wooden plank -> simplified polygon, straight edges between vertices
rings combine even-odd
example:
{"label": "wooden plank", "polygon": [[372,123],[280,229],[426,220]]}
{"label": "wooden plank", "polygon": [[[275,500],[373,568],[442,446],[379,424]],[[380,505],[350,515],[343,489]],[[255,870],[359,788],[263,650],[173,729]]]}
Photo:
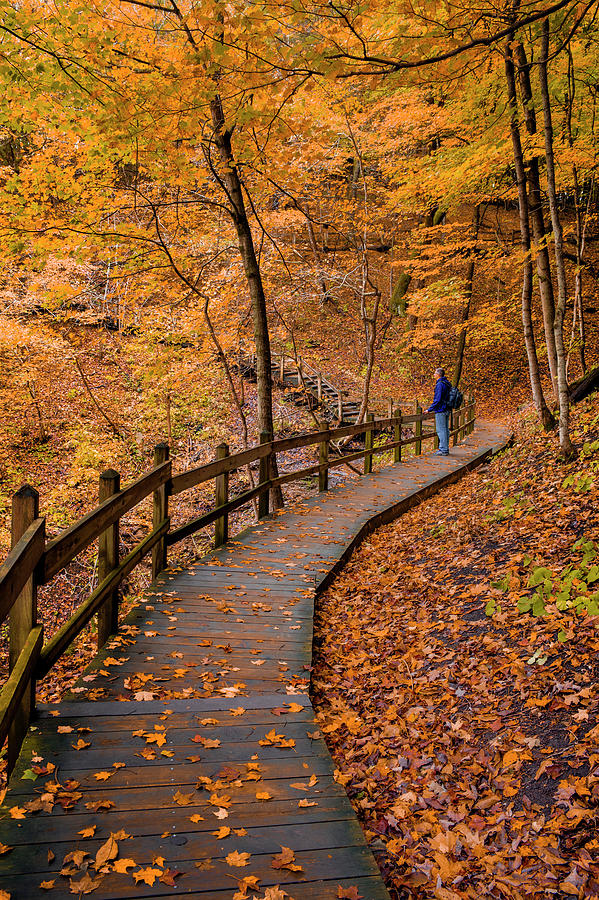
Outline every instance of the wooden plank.
{"label": "wooden plank", "polygon": [[12,607],[43,555],[45,539],[45,519],[37,518],[31,524],[12,549],[3,563],[0,567],[0,623],[4,622]]}
{"label": "wooden plank", "polygon": [[[379,875],[374,876],[362,876],[350,878],[338,877],[332,880],[312,882],[306,881],[292,885],[293,900],[336,900],[339,896],[339,888],[357,890],[357,896],[366,900],[389,900],[389,895]],[[230,889],[222,891],[210,890],[210,900],[230,900]],[[187,900],[206,900],[207,894],[194,891],[186,894]],[[169,896],[168,900],[173,900],[181,895],[175,894]]]}
{"label": "wooden plank", "polygon": [[[349,846],[296,852],[296,861],[302,868],[301,872],[295,873],[285,870],[274,870],[271,865],[274,853],[254,854],[252,858],[252,873],[258,876],[262,887],[278,885],[289,887],[289,892],[293,897],[296,883],[300,885],[308,881],[331,882],[329,897],[334,898],[339,880],[378,875],[378,870],[370,852],[366,847]],[[240,872],[227,866],[224,856],[235,846],[231,843],[223,848],[221,857],[212,857],[212,868],[204,872],[194,867],[194,862],[199,860],[192,852],[185,858],[188,864],[185,868],[185,892],[187,897],[193,889],[208,899],[216,891],[228,891],[230,896]],[[134,886],[131,876],[112,873],[102,880],[100,897],[104,900],[116,900],[123,897],[147,897],[172,895],[172,889],[157,880],[152,887],[142,882]],[[48,867],[45,872],[7,875],[3,878],[3,886],[14,900],[38,896],[40,877],[45,880],[52,877],[52,872],[57,870]],[[54,898],[72,898],[68,880],[60,878],[51,892]],[[173,847],[164,855],[166,867],[178,868],[177,841],[173,840]],[[139,857],[139,861],[143,866],[152,865],[152,855]],[[135,844],[130,843],[127,852],[135,853]],[[319,895],[324,900],[325,894]]]}
{"label": "wooden plank", "polygon": [[[135,852],[138,857],[165,856],[178,868],[189,858],[204,859],[209,858],[222,859],[233,847],[239,852],[248,852],[253,856],[257,854],[278,854],[282,845],[293,847],[295,852],[334,849],[360,845],[362,835],[356,820],[341,819],[312,823],[285,823],[278,826],[246,828],[247,834],[232,840],[218,839],[212,832],[219,826],[214,822],[205,822],[203,829],[195,831],[183,826],[177,833],[179,840],[175,842],[170,836],[161,838],[164,827],[160,830],[160,822],[155,822],[155,834],[134,839]],[[19,846],[5,859],[6,873],[11,875],[35,872],[44,873],[48,871],[47,846],[37,844],[30,847]],[[99,837],[87,841],[80,846],[94,857],[106,838]],[[60,862],[69,849],[64,842],[53,842],[53,849]],[[130,844],[124,842],[123,849]]]}
{"label": "wooden plank", "polygon": [[[201,753],[206,759],[218,759],[221,749],[228,743],[240,744],[247,743],[248,748],[246,759],[255,752],[261,754],[266,748],[259,743],[272,728],[297,742],[302,741],[310,748],[326,753],[326,747],[320,739],[309,738],[308,734],[314,732],[315,721],[288,720],[285,715],[275,716],[267,723],[244,723],[243,715],[231,719],[228,723],[210,726],[202,726],[192,719],[186,725],[170,726],[170,716],[153,721],[151,731],[158,724],[168,740],[163,746],[170,748],[178,748],[184,751]],[[131,736],[140,728],[128,727],[127,719],[123,719],[120,727],[113,730],[90,731],[88,739],[92,744],[83,752],[72,749],[73,735],[49,731],[47,727],[42,735],[36,735],[36,742],[41,746],[42,740],[48,752],[60,752],[67,756],[73,756],[81,765],[84,759],[95,756],[100,750],[122,744],[125,751],[131,755],[146,747],[144,736]],[[203,737],[218,739],[220,744],[209,752],[192,739],[199,733]],[[229,700],[234,706],[243,706],[242,697]],[[294,701],[294,697],[287,698],[279,696],[279,708],[286,700]],[[309,706],[309,701],[304,699],[304,705]],[[290,753],[283,753],[282,759]],[[292,749],[295,754],[297,747]]]}
{"label": "wooden plank", "polygon": [[143,558],[169,529],[169,519],[158,528],[154,530],[124,558],[120,564],[95,590],[86,601],[79,606],[75,612],[44,647],[41,653],[37,677],[43,677],[49,670],[76,636],[92,617],[104,601]]}
{"label": "wooden plank", "polygon": [[[148,816],[144,810],[121,810],[116,806],[99,814],[85,809],[71,809],[68,816],[58,816],[52,823],[51,841],[79,840],[74,837],[80,829],[94,825],[109,832],[124,827],[141,837],[163,832],[163,820],[155,816]],[[335,798],[321,797],[317,807],[299,808],[297,799],[259,804],[252,813],[252,825],[266,827],[286,824],[345,820],[355,817],[351,806],[342,809]],[[11,846],[42,844],[49,840],[47,815],[28,817],[18,830],[10,816],[0,821],[0,841]],[[169,823],[174,831],[201,832],[214,829],[219,824],[213,817],[191,822],[186,806],[169,810]],[[247,816],[243,808],[232,808],[226,823],[231,827],[247,827]]]}
{"label": "wooden plank", "polygon": [[47,583],[79,553],[101,534],[109,526],[166,482],[170,476],[170,461],[167,461],[141,477],[113,497],[109,498],[69,528],[65,530],[47,545],[44,562],[42,582]]}
{"label": "wooden plank", "polygon": [[[165,701],[123,701],[115,704],[100,701],[88,702],[62,702],[58,704],[46,705],[40,704],[38,711],[39,717],[52,719],[57,724],[55,713],[66,716],[86,716],[92,718],[97,716],[128,717],[134,714],[155,715],[163,714],[166,708],[176,711],[200,715],[211,712],[226,711],[237,704],[227,697],[217,697],[198,699],[190,698]],[[245,709],[261,710],[273,708],[291,699],[280,696],[280,692],[267,692],[243,699]]]}

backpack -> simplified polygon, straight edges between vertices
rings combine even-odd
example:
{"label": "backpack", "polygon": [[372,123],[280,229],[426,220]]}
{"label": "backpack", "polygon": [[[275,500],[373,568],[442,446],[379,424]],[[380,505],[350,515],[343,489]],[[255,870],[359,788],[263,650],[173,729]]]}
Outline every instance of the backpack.
{"label": "backpack", "polygon": [[463,395],[457,386],[451,386],[448,396],[447,403],[448,408],[452,410],[457,409],[462,405],[463,401]]}

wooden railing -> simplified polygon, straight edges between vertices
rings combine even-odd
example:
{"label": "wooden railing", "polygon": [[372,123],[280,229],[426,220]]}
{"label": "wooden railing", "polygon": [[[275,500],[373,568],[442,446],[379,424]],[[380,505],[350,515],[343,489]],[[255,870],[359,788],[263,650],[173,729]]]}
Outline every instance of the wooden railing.
{"label": "wooden railing", "polygon": [[[0,571],[0,624],[9,618],[9,676],[0,693],[0,747],[8,735],[8,769],[13,768],[35,707],[35,681],[45,676],[94,615],[98,616],[97,643],[99,649],[119,627],[119,585],[151,551],[153,579],[167,566],[167,548],[214,522],[214,547],[227,543],[230,513],[257,498],[259,519],[269,514],[269,495],[274,488],[317,474],[319,491],[327,491],[329,470],[364,459],[363,474],[372,473],[374,456],[392,451],[394,462],[401,462],[404,448],[412,446],[416,456],[422,453],[423,442],[431,440],[437,446],[436,434],[422,426],[435,418],[418,407],[414,414],[404,415],[397,409],[392,417],[375,419],[370,413],[364,423],[273,440],[270,434],[262,433],[259,445],[230,456],[227,444],[218,446],[214,462],[173,475],[166,443],[155,447],[153,468],[124,489],[120,489],[119,474],[112,469],[100,474],[99,505],[49,542],[45,540],[45,518],[40,518],[38,492],[26,484],[12,497],[12,548]],[[37,587],[49,582],[94,541],[98,541],[98,584],[93,592],[45,644],[37,614]],[[215,504],[212,510],[175,529],[170,528],[169,497],[213,480],[215,484]],[[152,494],[153,498],[153,529],[123,559],[119,559],[119,523],[122,516]],[[272,477],[275,462],[285,452],[317,445],[319,462]],[[453,413],[450,434],[455,444],[473,430],[476,417],[475,403],[471,398],[461,409]],[[259,483],[235,497],[229,498],[229,475],[257,461],[259,465]],[[345,454],[337,442],[364,434],[364,448]],[[376,443],[374,437],[391,434],[392,439]],[[413,435],[402,439],[402,428],[409,427]]]}

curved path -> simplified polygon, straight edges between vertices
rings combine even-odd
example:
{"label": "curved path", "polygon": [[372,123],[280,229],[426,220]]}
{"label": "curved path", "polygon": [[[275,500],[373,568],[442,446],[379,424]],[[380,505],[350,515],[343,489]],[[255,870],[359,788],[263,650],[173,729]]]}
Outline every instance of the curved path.
{"label": "curved path", "polygon": [[423,499],[503,447],[510,436],[502,427],[482,423],[447,459],[426,454],[302,501],[252,527],[220,550],[185,569],[167,569],[149,589],[120,632],[94,660],[64,703],[43,707],[26,740],[3,807],[0,841],[14,849],[0,858],[0,887],[16,899],[46,895],[59,898],[90,892],[96,897],[163,897],[222,898],[260,895],[278,885],[288,894],[271,890],[271,897],[334,899],[353,886],[367,900],[389,897],[343,788],[335,782],[333,764],[317,727],[308,695],[314,600],[364,534]]}

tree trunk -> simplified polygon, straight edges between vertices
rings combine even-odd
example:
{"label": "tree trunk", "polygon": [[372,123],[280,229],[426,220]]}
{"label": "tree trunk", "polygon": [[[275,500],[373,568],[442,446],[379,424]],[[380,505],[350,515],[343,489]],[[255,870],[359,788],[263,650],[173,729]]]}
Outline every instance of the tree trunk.
{"label": "tree trunk", "polygon": [[542,24],[542,41],[541,58],[539,62],[539,74],[543,107],[548,196],[554,240],[554,246],[558,292],[558,296],[555,311],[554,325],[558,370],[559,418],[559,436],[561,450],[566,457],[571,456],[576,452],[570,437],[569,426],[569,400],[563,327],[567,298],[567,288],[563,247],[563,233],[557,205],[553,143],[553,131],[547,69],[549,49],[549,21],[547,17]]}
{"label": "tree trunk", "polygon": [[[574,293],[572,331],[567,357],[566,370],[568,375],[570,355],[575,342],[578,351],[581,370],[584,376],[587,370],[586,357],[586,341],[583,296],[583,263],[585,252],[587,228],[592,197],[594,190],[594,174],[593,174],[583,217],[581,198],[581,186],[579,181],[577,164],[572,163],[575,198],[576,248],[576,267],[574,277]],[[569,146],[573,149],[574,143],[572,128],[572,116],[576,86],[572,49],[568,45],[568,82],[566,123]],[[576,330],[580,335],[576,341]]]}
{"label": "tree trunk", "polygon": [[[529,211],[532,224],[536,264],[548,360],[554,396],[558,400],[557,377],[557,357],[554,330],[554,322],[555,308],[552,277],[543,212],[538,157],[534,156],[528,164],[529,204]],[[530,78],[530,68],[523,45],[518,43],[515,49],[526,129],[531,136],[537,133],[537,123]]]}
{"label": "tree trunk", "polygon": [[568,354],[568,360],[574,338],[576,325],[578,325],[579,336],[577,346],[582,374],[586,373],[587,368],[586,359],[586,340],[582,282],[583,264],[586,240],[586,233],[590,201],[592,194],[592,189],[589,193],[585,215],[583,219],[580,201],[580,188],[577,167],[573,164],[573,170],[576,204],[576,267],[574,279],[574,291],[572,337]]}
{"label": "tree trunk", "polygon": [[555,427],[555,422],[544,398],[541,382],[532,320],[531,307],[533,281],[528,201],[524,163],[518,119],[515,73],[510,42],[505,48],[505,68],[507,84],[511,135],[518,191],[520,232],[523,255],[522,308],[522,321],[532,395],[539,417],[546,431]]}
{"label": "tree trunk", "polygon": [[368,408],[371,381],[375,358],[375,347],[377,332],[377,322],[378,308],[380,301],[380,294],[375,300],[372,316],[368,316],[365,309],[362,316],[364,328],[365,339],[366,367],[363,384],[362,399],[356,420],[356,424],[364,421]]}
{"label": "tree trunk", "polygon": [[307,225],[309,240],[315,263],[319,270],[319,279],[322,293],[321,300],[321,305],[324,306],[331,300],[324,274],[312,221],[307,217]]}
{"label": "tree trunk", "polygon": [[[461,378],[466,340],[467,331],[466,324],[469,318],[473,291],[473,280],[475,268],[476,254],[476,247],[472,249],[466,277],[466,286],[465,290],[466,302],[461,314],[461,323],[462,327],[459,335],[455,368],[452,383],[454,386],[458,386]],[[473,218],[473,228],[475,241],[477,239],[481,223],[480,214],[480,204],[477,204],[474,211]]]}
{"label": "tree trunk", "polygon": [[[219,175],[226,190],[229,210],[237,233],[239,249],[250,294],[257,363],[257,408],[258,428],[260,432],[268,431],[273,436],[272,385],[272,364],[265,294],[251,230],[245,206],[241,182],[232,152],[230,131],[225,128],[225,121],[221,98],[217,95],[210,104],[215,143],[224,169]],[[273,505],[277,508],[282,506],[282,493],[279,487],[273,494]],[[276,461],[273,457],[273,477],[277,476]]]}

